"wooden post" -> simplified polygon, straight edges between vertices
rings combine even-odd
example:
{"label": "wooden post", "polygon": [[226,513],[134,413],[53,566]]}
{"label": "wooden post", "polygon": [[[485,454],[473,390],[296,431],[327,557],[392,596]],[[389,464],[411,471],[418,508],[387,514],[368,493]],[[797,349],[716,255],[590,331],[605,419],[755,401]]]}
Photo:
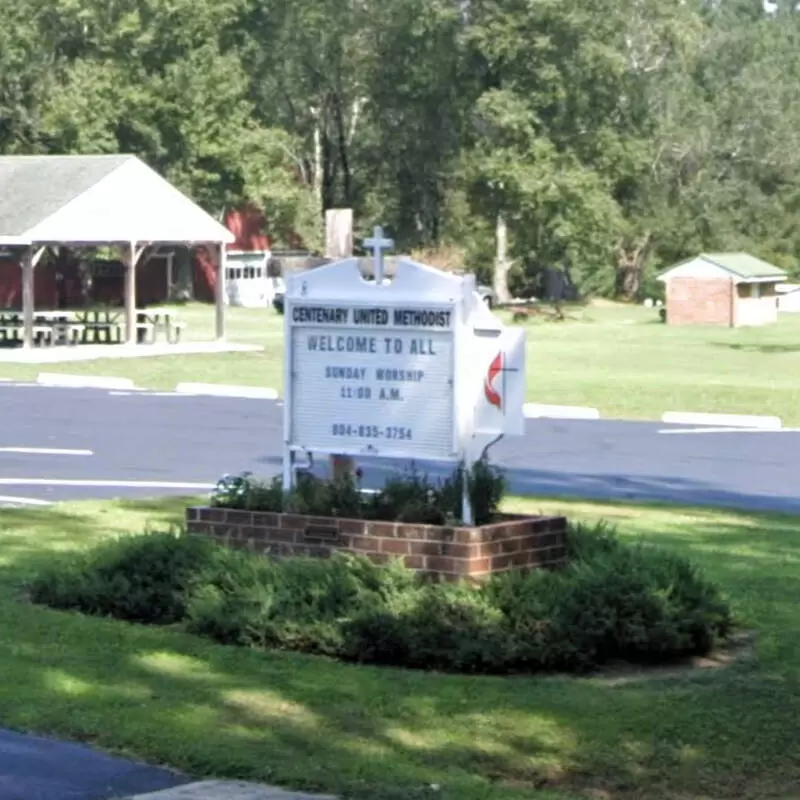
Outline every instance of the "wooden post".
{"label": "wooden post", "polygon": [[227,257],[226,246],[223,242],[218,245],[217,272],[215,290],[215,323],[216,337],[217,341],[223,341],[226,336],[226,319],[225,308],[226,286],[226,269]]}
{"label": "wooden post", "polygon": [[353,257],[353,209],[328,209],[325,214],[325,258],[335,260]]}
{"label": "wooden post", "polygon": [[22,261],[22,299],[23,321],[23,348],[33,348],[34,296],[34,252],[31,246],[25,248]]}
{"label": "wooden post", "polygon": [[127,345],[137,344],[136,285],[136,265],[137,259],[135,242],[129,242],[123,249],[123,261],[125,265],[125,282],[124,286],[125,306],[125,341]]}
{"label": "wooden post", "polygon": [[173,272],[174,250],[166,256],[166,297],[168,301],[172,299],[173,293],[172,294],[173,280]]}
{"label": "wooden post", "polygon": [[[353,209],[328,209],[325,213],[325,258],[333,260],[338,260],[353,256]],[[334,480],[339,480],[354,472],[355,464],[353,457],[341,455],[332,455],[330,459],[331,472]]]}

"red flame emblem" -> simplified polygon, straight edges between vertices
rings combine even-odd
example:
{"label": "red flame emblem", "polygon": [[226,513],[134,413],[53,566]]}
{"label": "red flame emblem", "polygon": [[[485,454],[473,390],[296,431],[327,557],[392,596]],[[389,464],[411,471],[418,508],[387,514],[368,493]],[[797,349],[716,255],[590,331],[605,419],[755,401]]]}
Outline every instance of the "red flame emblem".
{"label": "red flame emblem", "polygon": [[496,356],[491,363],[487,372],[484,384],[484,390],[486,398],[490,404],[502,410],[502,397],[499,391],[495,388],[494,383],[504,370],[504,355],[501,350]]}

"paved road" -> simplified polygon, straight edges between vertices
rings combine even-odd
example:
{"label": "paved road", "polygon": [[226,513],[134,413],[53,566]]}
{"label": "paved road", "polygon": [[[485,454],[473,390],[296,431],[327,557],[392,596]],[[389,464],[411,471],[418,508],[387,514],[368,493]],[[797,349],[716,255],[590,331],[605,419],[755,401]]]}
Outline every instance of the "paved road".
{"label": "paved road", "polygon": [[186,783],[189,779],[166,770],[158,769],[102,754],[84,746],[4,731],[0,731],[0,800],[106,800],[157,791]]}
{"label": "paved road", "polygon": [[[220,475],[248,470],[266,476],[280,471],[282,408],[278,403],[256,400],[9,385],[0,385],[4,424],[0,436],[0,503],[49,502],[65,499],[195,493],[211,487]],[[630,498],[799,511],[800,433],[716,432],[707,434],[648,422],[531,420],[525,437],[504,441],[493,452],[494,459],[508,469],[513,491],[529,493],[598,498]],[[88,748],[0,732],[0,800],[97,800],[167,787],[184,779],[170,773],[97,754]],[[368,484],[379,485],[387,473],[385,464],[363,462]]]}
{"label": "paved road", "polygon": [[[0,435],[0,496],[45,501],[99,497],[196,493],[212,485],[221,474],[247,470],[266,477],[280,470],[282,405],[262,400],[137,393],[115,393],[102,390],[0,385],[5,424]],[[493,451],[493,460],[507,468],[513,491],[545,495],[666,501],[800,512],[800,432],[705,432],[654,423],[611,421],[528,420],[526,437],[504,440]],[[368,486],[380,485],[388,472],[387,462],[363,461]],[[433,475],[446,471],[441,465],[424,465]],[[48,449],[79,452],[50,454],[31,451]]]}

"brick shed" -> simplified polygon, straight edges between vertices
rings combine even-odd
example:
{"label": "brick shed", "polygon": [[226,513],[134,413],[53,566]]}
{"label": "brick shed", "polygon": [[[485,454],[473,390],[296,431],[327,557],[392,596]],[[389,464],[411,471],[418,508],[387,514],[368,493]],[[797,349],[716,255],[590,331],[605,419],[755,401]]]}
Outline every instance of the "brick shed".
{"label": "brick shed", "polygon": [[731,327],[764,325],[776,322],[778,313],[776,285],[786,280],[786,273],[777,267],[745,253],[722,253],[718,254],[703,254],[670,268],[657,277],[666,284],[666,317],[668,325],[721,325]]}

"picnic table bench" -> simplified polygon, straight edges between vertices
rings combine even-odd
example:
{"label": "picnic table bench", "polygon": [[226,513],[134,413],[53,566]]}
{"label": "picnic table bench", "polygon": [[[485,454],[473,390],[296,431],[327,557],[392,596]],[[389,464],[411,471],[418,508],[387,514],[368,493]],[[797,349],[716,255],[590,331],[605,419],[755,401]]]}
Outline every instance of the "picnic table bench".
{"label": "picnic table bench", "polygon": [[186,327],[186,322],[175,319],[174,311],[169,308],[156,307],[137,311],[137,329],[143,333],[140,339],[137,334],[137,340],[151,343],[155,341],[158,332],[162,330],[168,343],[177,343],[180,339],[181,333]]}
{"label": "picnic table bench", "polygon": [[[34,311],[32,334],[35,344],[44,346],[65,345],[73,346],[82,343],[122,343],[125,338],[126,323],[123,310],[116,308],[97,308],[74,311]],[[166,308],[137,309],[134,325],[137,343],[154,343],[159,332],[163,332],[168,343],[177,343],[187,325],[185,321],[177,320],[172,309]],[[24,336],[23,314],[18,311],[0,311],[0,344],[19,344]]]}

